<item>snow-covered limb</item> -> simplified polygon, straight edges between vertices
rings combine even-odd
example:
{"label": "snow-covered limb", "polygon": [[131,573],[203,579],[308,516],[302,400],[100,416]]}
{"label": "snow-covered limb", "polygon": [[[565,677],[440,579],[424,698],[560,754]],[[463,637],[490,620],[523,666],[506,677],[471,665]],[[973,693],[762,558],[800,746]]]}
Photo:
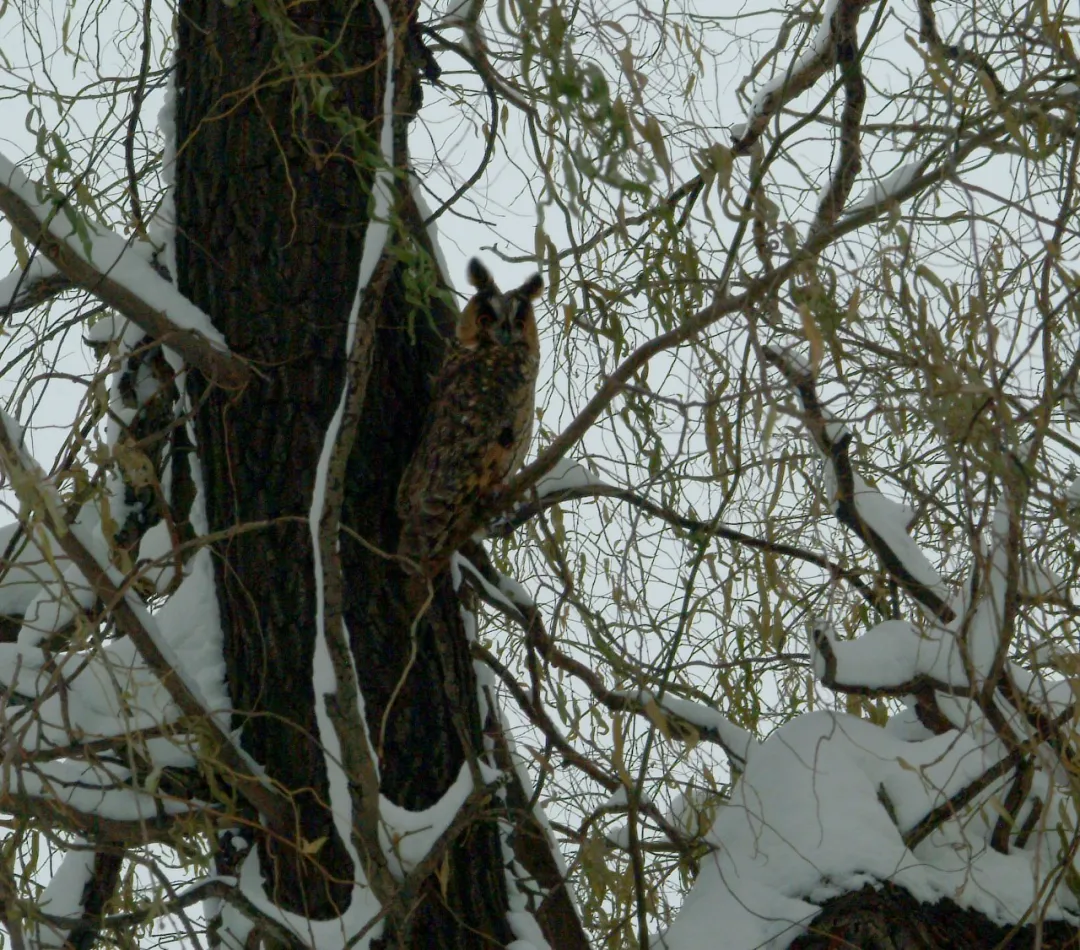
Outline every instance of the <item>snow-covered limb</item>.
{"label": "snow-covered limb", "polygon": [[95,854],[82,843],[76,842],[74,847],[69,848],[60,865],[42,894],[39,905],[43,912],[52,916],[75,919],[76,923],[69,927],[62,928],[45,922],[37,924],[34,935],[37,946],[41,948],[62,948],[70,938],[70,930],[76,926],[83,908],[82,896],[91,879]]}
{"label": "snow-covered limb", "polygon": [[1020,583],[1020,595],[1029,601],[1065,605],[1070,604],[1068,586],[1064,577],[1056,571],[1036,562],[1029,561],[1021,566]]}
{"label": "snow-covered limb", "polygon": [[[837,642],[826,624],[812,631],[818,672],[828,684],[842,691],[884,695],[918,685],[946,693],[975,695],[989,680],[991,690],[1003,671],[1018,595],[1026,590],[1065,599],[1062,582],[1036,566],[1018,567],[1016,516],[1005,490],[989,531],[989,541],[973,552],[970,583],[954,596],[907,531],[912,511],[868,486],[853,466],[850,454],[851,431],[833,419],[819,402],[812,369],[793,351],[765,347],[764,358],[782,371],[802,402],[804,424],[825,459],[825,490],[839,520],[861,537],[890,573],[934,619],[927,633],[898,621],[879,625],[854,642]],[[950,717],[961,728],[968,703],[952,701],[960,718]]]}
{"label": "snow-covered limb", "polygon": [[162,839],[172,825],[172,817],[203,809],[201,805],[169,798],[140,789],[129,769],[103,759],[92,763],[67,760],[50,761],[9,766],[0,773],[0,807],[5,813],[39,817],[51,824],[93,841],[95,845],[136,841],[148,842]]}
{"label": "snow-covered limb", "polygon": [[955,619],[955,612],[949,603],[950,595],[942,580],[922,551],[907,533],[908,510],[869,486],[853,467],[849,452],[852,432],[832,418],[818,400],[813,370],[791,350],[765,346],[762,351],[765,360],[778,368],[798,395],[803,409],[802,421],[826,462],[826,489],[838,520],[860,537],[866,546],[877,555],[891,577],[933,616],[946,623]]}
{"label": "snow-covered limb", "polygon": [[36,254],[30,261],[27,267],[16,271],[0,280],[0,315],[7,315],[32,308],[51,299],[71,287],[71,281],[57,270],[46,258]]}
{"label": "snow-covered limb", "polygon": [[[1047,746],[1050,766],[1064,753],[1072,739],[1065,724],[1071,721],[1075,698],[1068,680],[1031,673],[1009,662],[1000,673],[1000,688],[987,699],[978,662],[972,661],[970,639],[962,634],[993,618],[992,594],[983,590],[973,606],[964,608],[955,622],[947,628],[931,627],[924,631],[903,620],[884,621],[853,640],[840,640],[831,624],[820,618],[811,623],[811,654],[815,671],[822,684],[840,693],[870,696],[919,696],[919,717],[928,721],[935,732],[956,730],[997,735],[1010,749],[1024,745],[1036,752],[1041,742]],[[992,647],[998,643],[998,634],[987,635],[988,658],[993,659]],[[968,677],[972,671],[978,679],[973,686]]]}
{"label": "snow-covered limb", "polygon": [[14,164],[0,155],[0,211],[58,271],[141,327],[148,335],[177,352],[189,365],[197,368],[218,385],[229,388],[241,388],[251,374],[245,363],[230,354],[224,341],[207,316],[153,269],[144,255],[133,251],[128,242],[79,215],[63,195],[50,195],[42,201],[37,197],[42,188],[33,184]]}
{"label": "snow-covered limb", "polygon": [[[716,848],[702,862],[701,875],[661,944],[669,950],[691,950],[716,945],[716,926],[722,921],[724,948],[786,947],[830,898],[873,883],[892,882],[906,889],[916,900],[932,904],[945,896],[1004,925],[1025,920],[1033,905],[1048,919],[1077,920],[1080,903],[1060,872],[1060,843],[1074,835],[1078,816],[1068,795],[1059,797],[1061,814],[1043,814],[1043,825],[1022,838],[1015,831],[1027,823],[1034,800],[1047,801],[1052,791],[1044,775],[1033,775],[1029,803],[1020,813],[1006,853],[995,849],[996,807],[1008,794],[1008,782],[994,771],[1010,754],[994,737],[954,733],[906,739],[855,717],[821,711],[799,717],[772,734],[753,757],[706,837]],[[956,808],[930,831],[921,825],[927,815]],[[959,807],[960,797],[975,787],[976,793]]]}
{"label": "snow-covered limb", "polygon": [[577,490],[584,490],[590,487],[604,485],[603,481],[582,464],[571,459],[565,458],[560,460],[544,475],[536,482],[535,491],[541,499]]}
{"label": "snow-covered limb", "polygon": [[468,580],[473,588],[483,601],[524,627],[528,625],[528,611],[536,606],[516,581],[496,571],[485,558],[477,557],[482,551],[473,548],[466,553],[455,553],[452,558],[452,568],[461,580]]}
{"label": "snow-covered limb", "polygon": [[738,154],[747,154],[766,128],[770,119],[787,103],[812,87],[820,77],[836,64],[838,41],[841,36],[845,38],[854,33],[854,26],[862,12],[870,5],[869,0],[826,0],[820,14],[821,22],[810,44],[797,61],[765,83],[757,91],[745,121],[732,128],[733,150]]}
{"label": "snow-covered limb", "polygon": [[[826,461],[826,493],[840,522],[857,534],[923,609],[918,624],[895,619],[880,623],[855,640],[840,640],[829,622],[818,620],[811,627],[811,649],[815,672],[826,686],[843,693],[908,698],[909,710],[875,738],[872,725],[859,726],[859,745],[885,763],[892,758],[922,780],[945,767],[926,787],[937,797],[910,797],[895,779],[878,784],[876,796],[900,833],[898,863],[970,875],[984,894],[1024,896],[1004,912],[999,903],[991,910],[962,898],[939,882],[913,881],[871,866],[885,843],[853,844],[871,880],[891,880],[924,902],[942,894],[1006,924],[1021,921],[1050,869],[1060,865],[1058,834],[1075,826],[1075,815],[1045,816],[1049,801],[1069,801],[1066,763],[1076,759],[1071,726],[1075,703],[1067,681],[1052,682],[1007,661],[1020,590],[1047,586],[1061,597],[1060,585],[1033,568],[1024,573],[1019,567],[1019,518],[1006,485],[984,541],[973,544],[969,582],[953,595],[906,530],[913,513],[866,484],[854,469],[849,451],[853,433],[830,416],[818,398],[813,369],[793,352],[766,347],[764,359],[780,369],[801,400],[803,422]],[[916,743],[949,742],[940,761],[917,763],[908,752],[890,752],[888,735]],[[832,804],[827,757],[816,749],[806,765],[814,770],[815,802]],[[1077,914],[1077,900],[1058,892],[1055,917]],[[851,823],[819,814],[817,820],[833,838]],[[763,827],[785,831],[776,814],[758,805]],[[835,893],[855,891],[864,883],[855,877],[841,883]],[[725,872],[725,882],[748,877],[739,866]],[[785,896],[807,897],[806,888],[783,888]],[[762,757],[760,752],[748,765],[747,780]],[[948,848],[965,860],[945,860]],[[755,844],[776,860],[767,844]],[[785,816],[796,807],[787,802]]]}
{"label": "snow-covered limb", "polygon": [[1072,481],[1066,490],[1065,496],[1066,500],[1070,507],[1076,507],[1080,506],[1080,475]]}
{"label": "snow-covered limb", "polygon": [[545,475],[541,477],[535,488],[535,494],[489,525],[489,532],[496,536],[507,536],[538,513],[563,502],[605,496],[638,498],[631,492],[606,483],[580,462],[566,458],[558,460]]}
{"label": "snow-covered limb", "polygon": [[508,777],[498,770],[480,768],[487,785],[474,786],[468,763],[463,763],[458,778],[432,807],[419,812],[411,812],[391,803],[384,796],[382,803],[387,824],[379,831],[396,878],[403,884],[396,897],[407,901],[412,900],[424,882],[442,863],[451,844],[470,829],[500,791]]}
{"label": "snow-covered limb", "polygon": [[902,165],[893,171],[883,179],[877,182],[856,202],[846,209],[849,214],[892,200],[912,183],[922,171],[923,163],[916,162]]}
{"label": "snow-covered limb", "polygon": [[1020,515],[1011,501],[1010,492],[1005,490],[991,521],[987,543],[977,543],[970,571],[971,579],[964,587],[958,612],[964,619],[964,623],[954,626],[964,645],[969,668],[978,686],[993,689],[1004,674],[1016,624],[1020,575]]}
{"label": "snow-covered limb", "polygon": [[387,255],[394,190],[395,155],[393,129],[395,39],[391,14],[384,0],[374,0],[383,27],[387,60],[379,138],[382,166],[376,171],[372,189],[373,205],[365,232],[346,332],[346,372],[337,406],[326,430],[316,471],[308,519],[313,555],[313,586],[316,601],[315,645],[311,671],[315,716],[323,749],[331,811],[336,832],[348,854],[355,879],[371,890],[364,900],[389,909],[395,894],[395,882],[380,837],[380,769],[344,613],[346,587],[340,553],[341,514],[345,497],[346,471],[364,408],[371,373],[375,339],[375,314],[381,313],[392,263]]}
{"label": "snow-covered limb", "polygon": [[76,599],[87,607],[93,596],[79,574],[71,570],[70,562],[58,551],[40,548],[20,522],[0,527],[0,626],[5,632],[0,639],[10,641],[15,639],[20,626],[36,631],[56,632],[62,620],[61,615],[66,593],[73,593]]}
{"label": "snow-covered limb", "polygon": [[[400,880],[391,893],[396,906],[411,908],[422,887],[438,870],[453,842],[467,832],[490,806],[490,801],[498,787],[494,784],[473,788],[468,770],[463,768],[464,778],[455,784],[440,803],[423,813],[408,813],[402,809],[392,808],[392,817],[404,823],[402,828],[389,826],[383,830],[383,841],[393,859]],[[326,920],[312,920],[284,910],[266,894],[265,883],[268,877],[261,869],[258,848],[249,848],[241,863],[239,889],[226,899],[248,920],[271,920],[298,938],[301,946],[363,948],[382,933],[387,908],[379,902],[373,888],[364,880],[355,880],[350,899],[341,916]],[[251,925],[235,915],[230,916],[226,906],[222,917],[233,938]],[[414,832],[425,831],[426,850],[421,854],[419,849],[408,841],[410,826]],[[424,827],[424,821],[433,821],[437,826],[434,834]]]}
{"label": "snow-covered limb", "polygon": [[[140,573],[139,586],[152,584],[159,593],[170,593],[183,581],[184,565],[196,548],[181,543],[192,539],[189,518],[194,500],[193,469],[197,464],[190,449],[189,431],[182,421],[185,407],[174,369],[160,346],[150,345],[142,330],[122,317],[107,314],[87,331],[87,339],[101,357],[107,352],[113,357],[106,430],[111,455],[99,486],[77,508],[76,522],[95,543],[94,553],[103,564],[119,554],[134,561],[155,561],[157,566]],[[92,605],[95,596],[80,573],[53,546],[17,523],[0,530],[0,550],[6,554],[0,576],[0,614],[6,617],[5,627],[21,620],[18,643],[31,646],[53,636],[69,633],[76,616]],[[106,413],[106,407],[96,403],[92,423]],[[75,459],[74,449],[60,469],[69,468]]]}
{"label": "snow-covered limb", "polygon": [[[98,750],[107,740],[132,741],[135,736],[158,733],[179,718],[179,711],[158,678],[138,657],[130,640],[121,639],[91,652],[72,651],[55,657],[37,648],[0,643],[0,683],[11,698],[5,725],[5,741],[17,745],[23,758],[29,762],[56,757],[59,753],[72,758],[83,754],[87,745]],[[163,764],[194,765],[195,739],[185,744],[179,737],[176,745],[169,743],[163,757]]]}
{"label": "snow-covered limb", "polygon": [[[586,665],[560,651],[549,638],[539,609],[519,583],[496,570],[478,544],[455,556],[454,566],[483,601],[523,628],[529,644],[552,666],[573,675],[588,688],[596,700],[614,711],[631,712],[663,725],[672,739],[703,740],[720,745],[740,769],[756,744],[752,736],[718,712],[700,704],[666,695],[659,702],[649,690],[629,691],[608,689],[598,674]],[[474,655],[495,669],[502,669],[490,653],[478,645],[474,645]],[[528,714],[533,704],[527,701],[525,710]]]}
{"label": "snow-covered limb", "polygon": [[951,631],[936,630],[925,633],[906,621],[890,620],[879,623],[854,640],[840,640],[831,624],[819,617],[810,624],[811,655],[815,673],[823,685],[840,692],[872,696],[902,696],[919,693],[926,689],[967,696],[972,692],[959,642]]}
{"label": "snow-covered limb", "polygon": [[[0,644],[0,685],[10,696],[5,731],[27,762],[63,757],[76,758],[138,743],[151,768],[192,767],[198,751],[196,738],[175,726],[182,714],[158,676],[143,662],[130,638],[118,638],[85,651],[71,649],[63,653],[48,652],[26,644]],[[203,699],[224,730],[228,728],[231,705],[224,683],[220,625],[214,593],[211,553],[204,547],[190,563],[187,578],[153,617],[183,668],[192,671]]]}
{"label": "snow-covered limb", "polygon": [[438,840],[450,828],[475,790],[470,771],[466,763],[462,763],[457,778],[435,804],[421,811],[412,811],[396,804],[384,796],[380,796],[379,812],[380,816],[379,837],[388,864],[397,879],[402,880],[430,855]]}
{"label": "snow-covered limb", "polygon": [[77,839],[69,845],[62,861],[41,896],[29,928],[36,948],[62,948],[66,946],[85,946],[101,928],[101,920],[108,897],[115,891],[124,862],[122,856],[114,853],[95,852],[85,843]]}
{"label": "snow-covered limb", "polygon": [[243,797],[277,827],[292,827],[292,808],[261,775],[258,767],[215,720],[198,684],[187,672],[159,630],[156,621],[128,588],[128,580],[94,551],[95,543],[78,524],[69,525],[65,522],[57,492],[45,480],[40,468],[22,449],[20,428],[5,414],[0,416],[0,461],[19,497],[22,522],[39,517],[70,562],[78,568],[111,614],[119,632],[132,641],[142,657],[161,681],[184,716],[199,724],[205,735],[218,743],[217,758],[228,772],[227,779]]}
{"label": "snow-covered limb", "polygon": [[668,694],[658,697],[649,690],[628,691],[616,690],[612,695],[623,695],[637,706],[630,707],[666,730],[670,737],[691,737],[716,743],[724,749],[741,771],[759,744],[750,732],[736,725],[729,719],[714,709],[701,703],[683,699]]}
{"label": "snow-covered limb", "polygon": [[910,578],[910,584],[922,594],[918,599],[944,620],[948,619],[948,607],[943,604],[950,592],[921,549],[909,535],[907,527],[914,515],[909,507],[887,498],[875,488],[870,487],[852,465],[848,451],[849,442],[833,443],[835,462],[827,462],[826,477],[829,498],[842,522],[847,517],[857,521],[856,529],[860,535],[871,540],[870,546],[888,566],[895,564],[899,576]]}
{"label": "snow-covered limb", "polygon": [[[236,880],[228,877],[204,878],[178,890],[171,899],[142,904],[138,909],[108,915],[98,922],[98,929],[119,929],[150,922],[163,917],[181,914],[194,905],[202,902],[235,896]],[[86,924],[86,919],[72,914],[61,913],[60,909],[80,883],[76,876],[77,868],[68,868],[68,860],[73,854],[76,862],[86,862],[86,851],[69,851],[46,891],[48,895],[59,876],[63,878],[56,888],[62,899],[36,908],[35,916],[43,925],[56,930],[72,930]]]}
{"label": "snow-covered limb", "polygon": [[499,837],[503,852],[509,904],[508,922],[516,936],[538,948],[546,947],[547,943],[538,932],[537,923],[542,922],[551,927],[556,921],[560,940],[555,950],[587,950],[589,945],[569,880],[569,873],[524,762],[515,747],[497,699],[492,668],[474,660],[484,732],[484,770],[501,779],[495,796],[506,813],[506,819],[499,821]]}

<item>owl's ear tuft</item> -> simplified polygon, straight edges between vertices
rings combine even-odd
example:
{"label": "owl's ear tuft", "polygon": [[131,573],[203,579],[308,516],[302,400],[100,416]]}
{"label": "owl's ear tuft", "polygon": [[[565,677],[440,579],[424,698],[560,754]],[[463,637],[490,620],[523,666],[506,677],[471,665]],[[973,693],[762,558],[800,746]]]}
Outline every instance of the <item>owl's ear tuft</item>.
{"label": "owl's ear tuft", "polygon": [[460,312],[455,329],[455,334],[458,344],[467,349],[472,349],[476,347],[478,338],[478,307],[475,299],[469,301],[465,308]]}
{"label": "owl's ear tuft", "polygon": [[467,276],[470,284],[479,290],[487,290],[493,292],[497,291],[490,273],[478,258],[471,258],[468,264],[467,271]]}
{"label": "owl's ear tuft", "polygon": [[525,282],[519,290],[520,294],[529,299],[535,299],[541,292],[544,286],[544,282],[542,276],[538,273]]}

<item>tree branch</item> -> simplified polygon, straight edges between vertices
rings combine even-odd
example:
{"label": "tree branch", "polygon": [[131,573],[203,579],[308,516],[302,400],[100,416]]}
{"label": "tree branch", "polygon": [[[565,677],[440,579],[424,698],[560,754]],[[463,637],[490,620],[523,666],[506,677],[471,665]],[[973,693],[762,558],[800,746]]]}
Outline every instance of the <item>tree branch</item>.
{"label": "tree branch", "polygon": [[536,496],[522,504],[492,526],[492,533],[501,536],[510,533],[541,512],[567,501],[609,497],[623,501],[648,515],[656,517],[677,528],[696,534],[728,540],[735,544],[801,560],[827,570],[832,577],[845,580],[857,589],[867,603],[883,614],[888,610],[887,600],[862,578],[861,572],[844,568],[823,555],[792,545],[752,536],[720,524],[717,519],[702,520],[683,515],[630,490],[608,485],[594,484]]}
{"label": "tree branch", "polygon": [[[173,349],[191,366],[198,369],[217,385],[230,389],[240,389],[250,376],[250,370],[244,362],[193,329],[181,328],[163,311],[151,305],[133,290],[99,270],[71,240],[61,238],[50,228],[50,221],[59,213],[72,217],[77,214],[65,197],[56,194],[48,196],[54,207],[50,213],[40,201],[36,208],[24,195],[34,187],[13,164],[0,156],[0,209],[14,226],[71,282],[93,294],[141,328],[156,341]],[[148,283],[159,282],[170,295],[179,295],[173,286],[159,276],[140,258],[146,270],[139,276]],[[77,218],[71,230],[80,234],[93,234],[98,229],[85,219]],[[137,256],[129,247],[125,254]]]}
{"label": "tree branch", "polygon": [[[702,739],[718,745],[740,766],[745,765],[750,743],[736,749],[731,735],[725,736],[722,729],[692,721],[674,710],[673,706],[662,698],[658,700],[645,690],[627,692],[607,689],[599,675],[585,664],[565,654],[556,647],[546,632],[542,617],[535,605],[514,602],[512,606],[505,596],[492,596],[492,588],[499,589],[498,574],[478,547],[469,551],[469,559],[463,558],[468,581],[479,598],[524,629],[528,641],[551,666],[569,673],[583,683],[597,701],[613,711],[627,712],[644,717],[656,725],[659,716],[668,736],[685,741]],[[519,685],[512,686],[503,678],[525,710],[535,709],[538,715],[547,716]],[[473,644],[473,652],[497,672],[508,672],[491,654],[478,644]],[[736,725],[730,723],[730,732],[743,733]],[[561,748],[566,742],[560,738],[557,743]],[[708,710],[719,718],[719,713]]]}
{"label": "tree branch", "polygon": [[151,617],[126,588],[127,580],[114,576],[114,569],[104,567],[80,537],[78,527],[66,525],[58,498],[51,487],[41,482],[41,470],[24,453],[18,443],[17,427],[4,415],[0,420],[0,463],[8,474],[23,506],[20,519],[25,523],[33,516],[41,518],[67,557],[79,569],[112,616],[120,633],[130,638],[149,667],[156,675],[193,728],[218,747],[207,753],[207,761],[216,763],[232,786],[281,833],[288,836],[294,824],[290,804],[266,781],[258,767],[215,720],[192,685],[187,680],[158,633]]}
{"label": "tree branch", "polygon": [[780,370],[799,396],[803,409],[803,422],[816,445],[833,467],[836,478],[835,512],[837,519],[859,537],[870,551],[875,553],[886,571],[918,602],[945,623],[955,620],[955,613],[940,593],[914,575],[898,551],[864,518],[860,511],[856,488],[857,477],[849,455],[851,432],[828,417],[818,398],[813,373],[800,361],[772,347],[766,347],[761,350],[766,361]]}

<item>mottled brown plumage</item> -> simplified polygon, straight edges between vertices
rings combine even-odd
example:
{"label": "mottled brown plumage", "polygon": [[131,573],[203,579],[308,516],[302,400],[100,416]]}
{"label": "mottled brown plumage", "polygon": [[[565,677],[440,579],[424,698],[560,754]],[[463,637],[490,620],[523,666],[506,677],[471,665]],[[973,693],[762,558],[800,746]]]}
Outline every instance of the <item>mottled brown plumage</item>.
{"label": "mottled brown plumage", "polygon": [[469,265],[469,279],[477,291],[462,312],[457,324],[457,342],[450,350],[434,386],[434,398],[425,429],[398,488],[397,509],[403,524],[398,553],[418,563],[425,574],[437,573],[451,552],[448,548],[472,524],[478,507],[523,463],[531,440],[539,349],[532,301],[543,287],[538,274],[512,292],[501,293],[484,266],[475,258]]}

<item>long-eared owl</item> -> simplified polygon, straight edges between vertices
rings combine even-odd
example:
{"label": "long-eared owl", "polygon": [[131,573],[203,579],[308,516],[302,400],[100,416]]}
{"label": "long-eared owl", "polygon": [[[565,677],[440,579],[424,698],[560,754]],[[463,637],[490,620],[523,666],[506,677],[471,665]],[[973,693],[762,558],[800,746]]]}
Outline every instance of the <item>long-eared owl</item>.
{"label": "long-eared owl", "polygon": [[423,433],[402,478],[397,495],[397,510],[403,524],[397,553],[419,563],[425,575],[438,571],[452,552],[447,549],[473,521],[477,508],[521,465],[527,453],[532,433],[539,348],[533,305],[544,284],[538,273],[514,290],[502,294],[482,262],[473,258],[468,265],[468,280],[477,290],[461,313],[456,326],[456,345],[452,345],[434,385],[433,401]]}

